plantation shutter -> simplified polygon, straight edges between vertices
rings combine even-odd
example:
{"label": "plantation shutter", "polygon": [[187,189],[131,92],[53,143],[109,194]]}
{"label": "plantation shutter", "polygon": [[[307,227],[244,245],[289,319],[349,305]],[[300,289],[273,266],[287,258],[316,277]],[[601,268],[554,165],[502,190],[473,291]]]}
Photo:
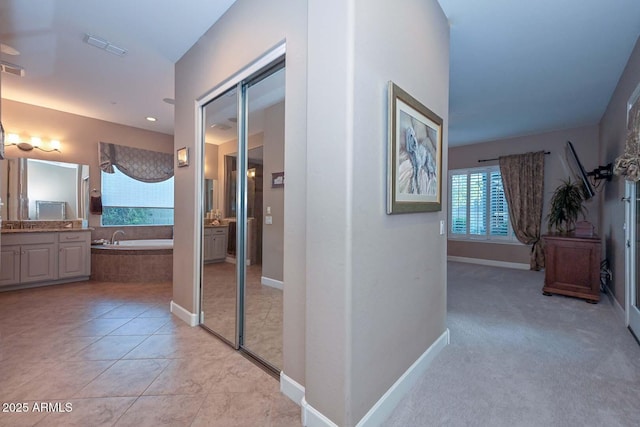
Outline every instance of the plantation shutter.
{"label": "plantation shutter", "polygon": [[467,234],[467,173],[464,174],[456,174],[451,176],[451,218],[450,225],[452,234]]}
{"label": "plantation shutter", "polygon": [[473,173],[469,174],[469,234],[474,235],[486,235],[487,197],[487,182],[486,173],[482,172],[480,173]]}
{"label": "plantation shutter", "polygon": [[508,208],[504,192],[502,179],[499,171],[494,171],[490,173],[491,190],[489,206],[490,211],[489,215],[490,221],[490,235],[507,237],[509,234],[509,221]]}

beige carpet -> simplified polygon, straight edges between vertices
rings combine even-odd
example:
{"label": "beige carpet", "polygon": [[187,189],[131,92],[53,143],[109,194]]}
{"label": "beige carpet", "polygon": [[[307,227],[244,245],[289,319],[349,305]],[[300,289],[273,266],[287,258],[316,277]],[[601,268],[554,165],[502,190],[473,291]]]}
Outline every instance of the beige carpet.
{"label": "beige carpet", "polygon": [[559,296],[546,297],[541,294],[544,273],[453,263],[448,264],[448,324],[451,334],[451,344],[444,349],[413,389],[401,402],[384,425],[394,427],[423,426],[640,426],[640,347],[618,317],[606,295],[598,305],[587,304],[583,300]]}

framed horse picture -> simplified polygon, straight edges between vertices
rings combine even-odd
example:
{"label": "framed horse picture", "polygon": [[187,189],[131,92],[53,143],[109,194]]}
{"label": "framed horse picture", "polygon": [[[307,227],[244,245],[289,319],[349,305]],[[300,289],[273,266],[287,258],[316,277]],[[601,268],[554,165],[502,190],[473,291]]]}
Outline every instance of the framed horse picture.
{"label": "framed horse picture", "polygon": [[442,131],[443,121],[439,116],[392,82],[389,82],[388,91],[389,100],[388,111],[388,130],[387,214],[441,211],[442,168]]}

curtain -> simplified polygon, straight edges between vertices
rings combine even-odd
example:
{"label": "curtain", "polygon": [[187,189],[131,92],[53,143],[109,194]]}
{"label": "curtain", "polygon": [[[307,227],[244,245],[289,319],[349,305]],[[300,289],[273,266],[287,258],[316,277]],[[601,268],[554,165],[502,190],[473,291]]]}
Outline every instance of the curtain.
{"label": "curtain", "polygon": [[154,151],[107,143],[99,142],[99,163],[101,170],[107,173],[114,173],[114,166],[117,166],[120,171],[131,178],[144,182],[152,183],[164,181],[172,177],[174,173],[173,160],[173,154]]}
{"label": "curtain", "polygon": [[640,181],[640,95],[635,101],[628,112],[627,125],[627,134],[624,154],[616,159],[613,172],[617,175],[622,175],[626,180],[636,182]]}
{"label": "curtain", "polygon": [[544,187],[544,151],[506,156],[499,157],[499,163],[502,180],[509,211],[510,222],[518,240],[523,243],[532,245],[530,261],[530,270],[538,270],[544,267],[545,262],[543,247],[541,239],[541,229]]}

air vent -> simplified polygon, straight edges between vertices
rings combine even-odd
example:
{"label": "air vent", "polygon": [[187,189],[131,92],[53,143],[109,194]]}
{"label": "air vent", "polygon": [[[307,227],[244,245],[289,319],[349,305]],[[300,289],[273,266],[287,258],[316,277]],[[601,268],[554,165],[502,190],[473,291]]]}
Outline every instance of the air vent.
{"label": "air vent", "polygon": [[97,48],[103,50],[118,56],[124,56],[127,52],[127,50],[113,44],[103,38],[88,34],[85,34],[84,41],[88,44]]}
{"label": "air vent", "polygon": [[228,125],[221,123],[222,124],[216,123],[215,123],[210,126],[212,128],[214,128],[223,131],[229,130],[231,127]]}
{"label": "air vent", "polygon": [[25,71],[24,67],[4,61],[0,61],[0,71],[3,72],[21,77],[24,77],[25,73]]}

